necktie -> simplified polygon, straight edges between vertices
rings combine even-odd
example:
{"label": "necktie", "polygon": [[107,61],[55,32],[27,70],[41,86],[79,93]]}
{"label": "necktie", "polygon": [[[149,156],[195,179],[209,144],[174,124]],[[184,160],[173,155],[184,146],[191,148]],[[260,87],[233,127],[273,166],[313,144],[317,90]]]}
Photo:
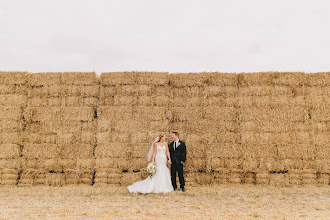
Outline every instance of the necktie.
{"label": "necktie", "polygon": [[174,150],[176,150],[176,143],[175,141],[175,146]]}

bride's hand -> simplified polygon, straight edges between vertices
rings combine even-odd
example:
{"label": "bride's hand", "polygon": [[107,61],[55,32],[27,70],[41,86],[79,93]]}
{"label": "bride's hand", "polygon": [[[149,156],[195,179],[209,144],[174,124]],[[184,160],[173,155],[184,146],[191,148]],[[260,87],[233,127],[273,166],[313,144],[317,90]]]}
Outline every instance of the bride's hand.
{"label": "bride's hand", "polygon": [[171,164],[172,164],[171,160],[168,160],[168,163]]}

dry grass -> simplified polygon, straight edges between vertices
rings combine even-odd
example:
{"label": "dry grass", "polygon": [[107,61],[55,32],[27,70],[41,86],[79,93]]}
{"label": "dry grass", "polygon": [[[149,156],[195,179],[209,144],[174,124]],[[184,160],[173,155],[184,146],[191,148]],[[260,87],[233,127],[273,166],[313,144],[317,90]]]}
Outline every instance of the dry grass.
{"label": "dry grass", "polygon": [[130,194],[125,187],[109,186],[104,187],[78,186],[52,187],[43,186],[27,187],[0,187],[0,195],[1,219],[11,219],[15,218],[26,219],[36,218],[41,219],[55,217],[62,219],[126,219],[152,219],[159,218],[184,219],[218,219],[222,218],[231,219],[252,219],[256,218],[269,219],[327,219],[330,215],[330,192],[328,186],[318,187],[313,186],[293,187],[265,187],[244,185],[234,186],[227,185],[212,187],[187,187],[185,194],[177,191],[166,194]]}

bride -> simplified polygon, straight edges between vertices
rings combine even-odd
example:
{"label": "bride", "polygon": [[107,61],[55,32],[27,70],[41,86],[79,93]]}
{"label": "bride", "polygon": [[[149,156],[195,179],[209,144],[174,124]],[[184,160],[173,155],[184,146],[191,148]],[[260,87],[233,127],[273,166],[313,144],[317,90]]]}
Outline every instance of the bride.
{"label": "bride", "polygon": [[[151,178],[150,176],[143,180],[138,181],[133,183],[126,188],[131,192],[138,193],[136,192],[145,193],[167,193],[173,191],[174,189],[172,185],[171,180],[170,172],[166,164],[166,161],[170,164],[172,163],[170,157],[170,155],[167,142],[165,142],[166,136],[162,132],[155,140],[151,146],[148,153],[147,157],[148,161],[150,161],[156,165],[156,172]],[[167,161],[167,157],[169,158]]]}

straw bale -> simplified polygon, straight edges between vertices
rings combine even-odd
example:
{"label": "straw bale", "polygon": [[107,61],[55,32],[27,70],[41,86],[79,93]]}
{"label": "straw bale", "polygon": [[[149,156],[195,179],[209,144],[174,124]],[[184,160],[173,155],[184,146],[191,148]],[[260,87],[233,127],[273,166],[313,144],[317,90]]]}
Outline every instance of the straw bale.
{"label": "straw bale", "polygon": [[274,83],[274,76],[278,73],[276,72],[261,72],[255,73],[257,72],[253,72],[249,73],[239,73],[238,78],[238,84],[240,87],[242,86],[246,86],[265,85],[273,85]]}
{"label": "straw bale", "polygon": [[157,107],[139,106],[135,106],[134,109],[133,113],[133,117],[142,120],[140,119],[147,120],[162,121],[166,119],[166,108],[162,107]]}
{"label": "straw bale", "polygon": [[226,86],[237,86],[238,82],[238,74],[234,73],[226,73],[214,72],[210,72],[206,74],[209,76],[209,85]]}
{"label": "straw bale", "polygon": [[230,97],[234,97],[238,96],[238,88],[235,84],[235,86],[225,86],[227,87],[213,86],[211,85],[207,87],[208,95],[211,96],[217,96]]}
{"label": "straw bale", "polygon": [[128,157],[120,157],[117,155],[116,157],[102,158],[96,158],[96,167],[97,167],[103,166],[101,167],[117,168],[123,170],[128,170],[130,169],[130,165],[131,161]]}
{"label": "straw bale", "polygon": [[290,93],[288,92],[290,91],[286,88],[288,87],[280,86],[262,85],[252,85],[248,86],[242,86],[238,88],[238,94],[236,94],[243,98],[241,99],[243,100],[250,97],[251,96],[258,99],[265,98],[270,98],[275,91],[276,95],[282,95]]}
{"label": "straw bale", "polygon": [[216,171],[220,171],[225,168],[225,163],[223,158],[217,158],[213,157],[211,158],[207,158],[206,163],[207,171],[212,171],[212,170]]}
{"label": "straw bale", "polygon": [[289,175],[286,173],[282,174],[284,173],[274,173],[270,174],[270,180],[269,184],[272,186],[289,186],[290,184],[289,179]]}
{"label": "straw bale", "polygon": [[91,132],[83,132],[79,131],[72,133],[68,133],[59,131],[58,133],[57,131],[56,143],[61,144],[69,144],[80,143],[91,144],[95,143],[95,133]]}
{"label": "straw bale", "polygon": [[225,168],[236,169],[242,169],[243,167],[243,163],[242,159],[234,158],[225,158],[224,161]]}
{"label": "straw bale", "polygon": [[316,179],[302,179],[302,183],[305,185],[315,185],[317,183]]}
{"label": "straw bale", "polygon": [[209,185],[213,184],[214,178],[215,178],[215,174],[213,173],[196,172],[195,172],[193,173],[192,174],[193,179],[194,177],[194,181],[201,185]]}
{"label": "straw bale", "polygon": [[148,152],[151,145],[151,143],[147,142],[143,143],[139,142],[131,142],[133,143],[128,145],[130,146],[128,146],[130,153],[131,151],[130,155],[135,158],[143,158],[145,161],[146,159],[147,152]]}
{"label": "straw bale", "polygon": [[22,151],[22,156],[29,159],[38,158],[47,159],[51,159],[58,158],[59,154],[59,149],[57,145],[55,144],[37,144],[25,143],[23,148]]}
{"label": "straw bale", "polygon": [[20,146],[16,144],[0,144],[0,158],[16,158],[20,156]]}
{"label": "straw bale", "polygon": [[288,158],[295,159],[299,158],[304,159],[308,159],[310,160],[315,158],[315,152],[314,154],[315,149],[310,146],[312,145],[308,144],[302,144],[296,145],[278,144],[277,147],[278,152],[278,156],[281,158]]}
{"label": "straw bale", "polygon": [[239,144],[229,143],[221,143],[217,144],[209,144],[206,150],[206,154],[209,158],[213,157],[224,158],[240,158],[242,155],[242,148]]}
{"label": "straw bale", "polygon": [[[115,142],[127,142],[129,140],[133,143],[145,143],[140,147],[145,147],[145,145],[150,145],[149,143],[152,139],[151,140],[148,136],[148,133],[144,131],[135,131],[133,135],[129,135],[129,139],[128,136],[128,134],[122,133],[115,134],[114,141]],[[147,143],[149,144],[144,144]]]}
{"label": "straw bale", "polygon": [[45,179],[46,177],[46,181],[45,184],[51,186],[61,186],[65,185],[65,174],[63,173],[47,173]]}
{"label": "straw bale", "polygon": [[23,126],[23,124],[22,120],[18,121],[14,120],[16,121],[4,120],[0,120],[0,132],[3,133],[11,133],[22,132]]}
{"label": "straw bale", "polygon": [[314,118],[312,113],[314,113],[314,116],[317,116],[321,114],[321,118],[317,119],[319,120],[322,118],[322,114],[325,114],[327,117],[329,113],[325,110],[329,109],[330,103],[330,95],[327,96],[313,96],[311,99],[311,96],[306,99],[306,105],[310,107],[311,110],[312,108],[310,115],[311,113],[311,118],[315,119]]}
{"label": "straw bale", "polygon": [[168,84],[169,82],[169,73],[167,72],[135,72],[136,76],[135,83],[139,85],[139,84],[156,85],[161,85]]}
{"label": "straw bale", "polygon": [[[239,96],[237,103],[238,101],[238,105],[242,108],[258,108],[256,109],[265,108],[270,108],[272,104],[272,97],[268,96],[247,96],[243,98],[240,98]],[[280,103],[275,103],[278,104]]]}
{"label": "straw bale", "polygon": [[187,168],[192,171],[203,170],[205,171],[206,169],[206,159],[204,158],[193,158],[187,157],[187,166],[188,166]]}
{"label": "straw bale", "polygon": [[141,170],[145,167],[146,167],[148,162],[147,161],[145,157],[141,157],[143,158],[131,158],[131,161],[129,170],[131,170],[136,171]]}
{"label": "straw bale", "polygon": [[215,172],[214,174],[214,178],[213,183],[216,184],[226,184],[228,181],[228,171],[226,172]]}
{"label": "straw bale", "polygon": [[133,117],[133,107],[131,106],[100,106],[98,109],[98,117],[100,121],[104,120],[113,119],[119,120],[120,119],[132,119]]}
{"label": "straw bale", "polygon": [[330,178],[330,174],[328,173],[317,173],[317,183],[322,184],[329,185]]}
{"label": "straw bale", "polygon": [[15,132],[13,133],[1,133],[0,136],[0,144],[13,144],[22,145],[23,141],[23,137],[20,132]]}
{"label": "straw bale", "polygon": [[11,106],[24,107],[26,105],[27,99],[25,95],[17,94],[7,94],[3,95],[0,95],[0,105],[3,106]]}
{"label": "straw bale", "polygon": [[122,186],[126,186],[132,184],[134,182],[141,180],[141,172],[123,172],[121,176],[120,183]]}
{"label": "straw bale", "polygon": [[64,173],[65,177],[65,184],[68,185],[75,185],[79,184],[79,173],[77,171],[73,170],[68,170]]}
{"label": "straw bale", "polygon": [[174,87],[191,86],[199,86],[207,84],[210,82],[209,76],[206,72],[202,72],[200,73],[182,73],[170,74],[169,77],[170,86],[174,88]]}
{"label": "straw bale", "polygon": [[309,86],[329,86],[330,84],[330,72],[315,72],[317,73],[313,73],[307,74],[307,81]]}
{"label": "straw bale", "polygon": [[306,88],[308,91],[309,97],[307,97],[313,99],[317,98],[324,97],[324,98],[329,97],[330,93],[330,86],[309,86],[311,87],[306,87]]}
{"label": "straw bale", "polygon": [[253,172],[247,172],[243,174],[243,183],[248,184],[256,184],[256,174]]}
{"label": "straw bale", "polygon": [[20,120],[21,118],[21,109],[20,107],[10,106],[0,106],[0,110],[1,112],[0,116],[0,120]]}
{"label": "straw bale", "polygon": [[117,185],[121,184],[122,174],[113,173],[109,173],[107,178],[107,182],[105,183]]}
{"label": "straw bale", "polygon": [[0,84],[11,85],[18,85],[25,84],[26,82],[27,74],[28,76],[27,72],[19,71],[0,71]]}
{"label": "straw bale", "polygon": [[52,85],[57,85],[61,84],[62,73],[60,72],[44,72],[40,73],[28,73],[27,76],[27,83],[32,86]]}
{"label": "straw bale", "polygon": [[208,99],[203,99],[203,101],[208,102],[204,105],[213,106],[219,106],[234,107],[238,107],[238,97],[224,97],[218,96],[220,97],[208,97]]}
{"label": "straw bale", "polygon": [[93,85],[98,83],[98,77],[96,73],[94,72],[63,72],[62,75],[62,79],[61,79],[63,83],[71,85]]}
{"label": "straw bale", "polygon": [[58,147],[59,150],[57,151],[60,158],[70,159],[74,159],[81,158],[81,159],[86,158],[92,158],[93,156],[93,145],[89,144],[60,144]]}
{"label": "straw bale", "polygon": [[168,97],[170,96],[170,86],[167,84],[163,85],[156,85],[152,87],[152,95],[157,97],[161,96]]}
{"label": "straw bale", "polygon": [[46,181],[46,172],[44,171],[36,171],[35,174],[34,181],[34,185],[45,185]]}
{"label": "straw bale", "polygon": [[105,72],[100,74],[100,81],[101,85],[106,85],[110,86],[119,84],[122,85],[134,85],[136,81],[136,73],[134,72]]}
{"label": "straw bale", "polygon": [[134,101],[134,96],[121,96],[117,95],[113,97],[113,105],[118,106],[126,106],[133,105]]}
{"label": "straw bale", "polygon": [[63,113],[62,120],[73,120],[88,121],[92,121],[94,118],[94,109],[90,107],[67,107],[63,109]]}
{"label": "straw bale", "polygon": [[98,144],[95,149],[95,158],[114,157],[123,157],[128,156],[128,154],[130,151],[130,147],[128,143],[108,143],[106,144]]}
{"label": "straw bale", "polygon": [[0,84],[0,94],[12,94],[16,93],[16,87],[18,86],[14,85],[10,85]]}
{"label": "straw bale", "polygon": [[264,185],[268,185],[270,182],[270,180],[268,179],[256,179],[256,184]]}
{"label": "straw bale", "polygon": [[64,97],[68,96],[79,97],[83,98],[84,97],[98,97],[99,95],[99,88],[98,84],[94,84],[96,85],[62,85],[62,94]]}
{"label": "straw bale", "polygon": [[[116,95],[120,95],[118,93],[119,90],[121,90],[120,93],[122,95],[133,95],[134,93],[134,85],[124,85],[118,86],[120,85],[115,85],[111,86],[101,85],[99,89],[99,98],[102,99]],[[127,91],[126,93],[123,91]]]}
{"label": "straw bale", "polygon": [[244,157],[245,158],[249,159],[250,158],[277,158],[278,156],[277,150],[278,152],[278,150],[276,145],[266,144],[268,143],[262,144],[257,143],[253,144],[253,142],[246,144],[243,141],[242,143],[242,150]]}
{"label": "straw bale", "polygon": [[33,186],[34,184],[34,178],[33,174],[25,170],[24,171],[23,173],[22,173],[18,183],[18,186]]}
{"label": "straw bale", "polygon": [[228,183],[235,184],[239,184],[243,183],[242,177],[241,174],[238,178],[236,174],[233,176],[232,173],[229,173],[228,176]]}
{"label": "straw bale", "polygon": [[63,105],[61,104],[65,102],[59,97],[42,97],[34,96],[30,98],[28,98],[27,106],[32,107],[59,107]]}
{"label": "straw bale", "polygon": [[319,172],[324,173],[330,173],[330,159],[328,158],[320,159],[322,158],[316,157],[318,158],[313,161],[314,162],[314,166]]}
{"label": "straw bale", "polygon": [[205,119],[208,119],[215,123],[225,121],[232,121],[237,119],[238,111],[235,107],[219,107],[209,106],[203,108],[203,112],[205,115]]}
{"label": "straw bale", "polygon": [[308,84],[306,83],[308,75],[303,72],[279,72],[274,75],[274,80],[273,80],[275,85],[283,85],[290,86],[292,85],[303,86]]}
{"label": "straw bale", "polygon": [[311,112],[311,116],[314,122],[318,122],[329,121],[330,116],[330,112],[329,107],[325,108],[317,109],[312,109]]}
{"label": "straw bale", "polygon": [[247,158],[243,157],[242,169],[247,172],[252,172],[258,169],[259,165],[259,160],[257,160],[254,158]]}

